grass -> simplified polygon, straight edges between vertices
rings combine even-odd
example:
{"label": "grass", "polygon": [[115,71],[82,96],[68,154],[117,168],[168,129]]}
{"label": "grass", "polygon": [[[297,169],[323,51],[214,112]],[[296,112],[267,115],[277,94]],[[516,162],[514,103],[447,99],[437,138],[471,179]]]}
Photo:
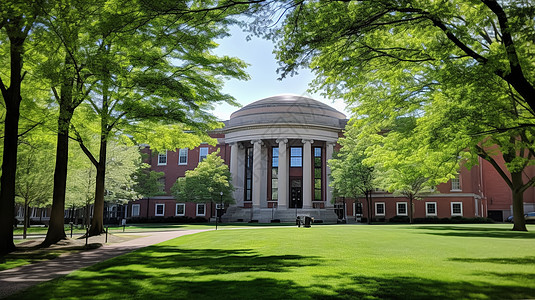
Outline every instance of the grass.
{"label": "grass", "polygon": [[212,231],[183,237],[139,250],[73,273],[68,276],[44,283],[11,297],[11,299],[267,299],[501,299],[535,298],[535,226],[529,226],[530,232],[511,232],[509,224],[483,224],[479,225],[411,225],[355,226],[350,225],[314,226],[309,229],[291,227]]}

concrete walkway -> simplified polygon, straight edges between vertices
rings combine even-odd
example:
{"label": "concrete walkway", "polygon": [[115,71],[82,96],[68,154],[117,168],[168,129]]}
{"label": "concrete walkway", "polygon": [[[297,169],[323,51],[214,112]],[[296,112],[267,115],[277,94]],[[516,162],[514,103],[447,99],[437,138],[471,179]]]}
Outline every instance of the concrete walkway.
{"label": "concrete walkway", "polygon": [[99,248],[60,256],[51,260],[40,262],[2,271],[0,271],[0,298],[3,298],[42,282],[50,280],[70,273],[81,268],[87,267],[102,261],[148,246],[152,245],[178,237],[191,234],[212,230],[213,229],[206,229],[202,230],[190,230],[137,233],[142,237],[114,244],[107,244]]}

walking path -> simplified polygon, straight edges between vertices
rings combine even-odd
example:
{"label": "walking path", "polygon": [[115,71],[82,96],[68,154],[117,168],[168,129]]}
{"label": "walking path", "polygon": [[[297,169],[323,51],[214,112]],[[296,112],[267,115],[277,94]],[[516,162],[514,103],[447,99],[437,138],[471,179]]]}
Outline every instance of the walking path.
{"label": "walking path", "polygon": [[189,230],[136,233],[142,237],[133,239],[123,242],[112,244],[107,244],[99,248],[63,255],[54,259],[40,262],[2,271],[0,271],[0,298],[3,298],[42,282],[50,280],[60,276],[66,275],[78,269],[90,266],[97,263],[141,248],[169,240],[178,237],[210,230],[213,229],[204,229],[200,230]]}

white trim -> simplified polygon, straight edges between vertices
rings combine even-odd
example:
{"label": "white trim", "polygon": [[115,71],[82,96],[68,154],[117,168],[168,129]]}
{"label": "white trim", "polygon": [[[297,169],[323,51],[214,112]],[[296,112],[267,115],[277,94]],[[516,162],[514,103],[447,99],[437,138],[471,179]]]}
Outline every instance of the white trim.
{"label": "white trim", "polygon": [[[426,216],[437,216],[437,202],[425,202],[425,210]],[[435,209],[435,213],[429,213],[428,210],[428,204],[433,204]]]}
{"label": "white trim", "polygon": [[[186,207],[185,203],[176,203],[175,210],[175,215],[178,216],[185,216],[186,208]],[[183,207],[183,213],[179,214],[178,211],[178,207],[181,206]]]}
{"label": "white trim", "polygon": [[[450,203],[451,211],[451,216],[463,216],[463,203],[461,202],[452,202]],[[453,209],[454,205],[455,204],[459,204],[460,206],[460,213],[454,213],[454,207]]]}
{"label": "white trim", "polygon": [[[179,148],[178,155],[178,165],[187,165],[188,159],[188,148],[181,148],[180,150]],[[181,151],[185,151],[185,157],[186,159],[184,163],[181,163],[180,161],[181,155]]]}
{"label": "white trim", "polygon": [[362,211],[363,209],[363,204],[359,202],[353,202],[353,212],[354,216],[361,216],[364,214],[357,214],[357,207],[358,205],[356,204],[360,204],[361,206]]}
{"label": "white trim", "polygon": [[[165,153],[158,153],[157,158],[157,165],[160,166],[167,165],[167,151],[166,149]],[[162,158],[165,154],[165,162],[160,162],[160,156],[162,156]]]}
{"label": "white trim", "polygon": [[[155,216],[164,216],[165,214],[165,204],[163,203],[156,203],[155,206]],[[158,209],[157,210],[158,206],[162,206],[163,207],[162,209],[162,213],[160,214],[157,213]]]}
{"label": "white trim", "polygon": [[[396,202],[396,215],[401,216],[408,216],[408,203],[406,202]],[[404,204],[405,208],[405,213],[400,213],[399,210],[399,204]]]}
{"label": "white trim", "polygon": [[[206,214],[206,204],[202,203],[197,203],[196,206],[196,216],[205,216]],[[204,212],[201,214],[199,214],[199,206],[202,205],[204,206]]]}
{"label": "white trim", "polygon": [[[131,217],[136,217],[140,215],[140,204],[132,204],[131,211]],[[134,215],[134,207],[138,208],[137,209],[137,213],[138,214]]]}
{"label": "white trim", "polygon": [[[449,190],[455,192],[462,191],[461,177],[458,173],[456,176],[455,174],[455,178],[450,179],[450,187],[452,188]],[[454,185],[454,181],[456,181],[457,182],[455,188]]]}
{"label": "white trim", "polygon": [[[375,202],[375,216],[385,216],[386,211],[386,207],[385,202]],[[383,213],[378,213],[377,209],[379,204],[382,204],[383,208]]]}
{"label": "white trim", "polygon": [[202,160],[201,158],[204,156],[202,155],[203,149],[206,149],[206,157],[209,153],[209,148],[207,147],[200,147],[199,150],[199,163],[203,161]]}

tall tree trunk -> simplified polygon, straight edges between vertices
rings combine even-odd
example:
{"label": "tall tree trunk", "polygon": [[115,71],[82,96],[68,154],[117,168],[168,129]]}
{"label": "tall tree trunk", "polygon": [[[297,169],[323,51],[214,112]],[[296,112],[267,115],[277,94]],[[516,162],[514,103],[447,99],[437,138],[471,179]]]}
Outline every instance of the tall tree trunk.
{"label": "tall tree trunk", "polygon": [[29,205],[27,201],[28,200],[25,200],[24,207],[24,216],[23,233],[23,239],[26,239],[27,235],[27,229],[29,226],[30,221],[29,212]]}
{"label": "tall tree trunk", "polygon": [[414,212],[413,203],[413,198],[414,198],[411,194],[409,197],[409,209],[408,207],[409,213],[409,223],[412,224],[413,224],[413,210]]}
{"label": "tall tree trunk", "polygon": [[93,218],[91,223],[91,227],[89,232],[89,236],[99,235],[104,232],[103,220],[104,210],[105,181],[106,164],[107,146],[107,135],[103,134],[102,133],[101,137],[99,157],[99,161],[97,167],[96,181],[94,209]]}
{"label": "tall tree trunk", "polygon": [[17,161],[19,118],[20,118],[21,89],[22,75],[21,77],[23,45],[25,38],[20,36],[20,31],[22,27],[22,17],[14,17],[13,20],[15,29],[7,30],[10,41],[10,87],[6,88],[1,82],[2,94],[4,99],[6,112],[4,127],[4,142],[2,166],[2,174],[0,178],[0,255],[14,251],[16,248],[13,242],[13,229],[15,217],[15,184]]}
{"label": "tall tree trunk", "polygon": [[512,231],[527,231],[526,224],[524,216],[523,197],[524,190],[522,188],[524,185],[522,172],[515,172],[511,174],[512,190],[514,225]]}
{"label": "tall tree trunk", "polygon": [[65,201],[68,162],[69,134],[69,128],[73,112],[65,107],[65,105],[60,105],[60,115],[58,121],[57,148],[56,151],[56,160],[54,176],[53,197],[52,207],[47,235],[42,244],[44,246],[48,246],[66,238],[64,227]]}

